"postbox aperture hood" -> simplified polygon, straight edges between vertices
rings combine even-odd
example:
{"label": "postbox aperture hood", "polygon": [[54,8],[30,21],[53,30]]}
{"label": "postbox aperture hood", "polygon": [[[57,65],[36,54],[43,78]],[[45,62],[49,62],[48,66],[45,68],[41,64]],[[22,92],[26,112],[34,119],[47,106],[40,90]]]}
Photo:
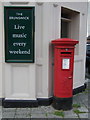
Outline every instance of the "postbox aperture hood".
{"label": "postbox aperture hood", "polygon": [[79,44],[79,41],[74,39],[66,38],[60,38],[55,40],[54,41],[53,39],[51,43],[55,45],[69,45],[73,46],[77,44],[78,42]]}

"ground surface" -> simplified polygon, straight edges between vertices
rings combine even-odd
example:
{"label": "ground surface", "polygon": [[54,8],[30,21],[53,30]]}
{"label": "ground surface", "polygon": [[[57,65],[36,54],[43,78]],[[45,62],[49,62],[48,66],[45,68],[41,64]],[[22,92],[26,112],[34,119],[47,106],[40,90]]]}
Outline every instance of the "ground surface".
{"label": "ground surface", "polygon": [[[51,106],[42,106],[35,108],[2,108],[4,107],[0,106],[0,119],[3,120],[2,118],[8,118],[4,120],[10,120],[11,117],[14,120],[22,120],[22,118],[25,120],[27,117],[28,119],[29,120],[34,119],[32,120],[39,118],[39,120],[43,119],[42,120],[45,118],[45,120],[48,120],[52,118],[52,120],[57,120],[62,119],[69,118],[69,120],[71,120],[70,118],[82,120],[82,119],[85,120],[89,118],[90,118],[89,115],[89,114],[88,110],[90,109],[89,104],[88,98],[90,95],[88,93],[90,92],[90,88],[88,87],[87,87],[85,91],[81,93],[77,94],[73,96],[73,109],[71,110],[66,111],[60,110],[56,110]],[[86,79],[86,81],[89,81],[89,79]],[[88,82],[88,86],[89,85],[90,82]],[[21,119],[17,119],[20,118],[21,118]]]}

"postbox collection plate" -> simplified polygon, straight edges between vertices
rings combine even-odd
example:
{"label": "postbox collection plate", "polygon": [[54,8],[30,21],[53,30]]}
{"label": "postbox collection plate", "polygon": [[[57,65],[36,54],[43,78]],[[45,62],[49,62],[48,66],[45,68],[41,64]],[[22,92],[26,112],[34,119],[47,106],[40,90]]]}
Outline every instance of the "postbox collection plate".
{"label": "postbox collection plate", "polygon": [[63,58],[62,61],[62,69],[70,69],[70,59],[68,58]]}

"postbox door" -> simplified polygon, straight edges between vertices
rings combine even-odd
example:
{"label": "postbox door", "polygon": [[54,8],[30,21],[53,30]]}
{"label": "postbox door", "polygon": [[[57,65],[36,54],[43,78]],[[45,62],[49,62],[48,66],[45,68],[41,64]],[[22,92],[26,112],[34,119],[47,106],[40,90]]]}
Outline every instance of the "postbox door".
{"label": "postbox door", "polygon": [[70,49],[70,50],[66,52],[62,52],[62,50],[60,49],[56,49],[55,53],[56,51],[55,60],[56,58],[55,63],[55,81],[54,85],[55,83],[54,90],[54,95],[58,97],[64,98],[71,97],[72,95],[73,81],[73,59],[74,61],[73,54],[74,53],[73,49]]}

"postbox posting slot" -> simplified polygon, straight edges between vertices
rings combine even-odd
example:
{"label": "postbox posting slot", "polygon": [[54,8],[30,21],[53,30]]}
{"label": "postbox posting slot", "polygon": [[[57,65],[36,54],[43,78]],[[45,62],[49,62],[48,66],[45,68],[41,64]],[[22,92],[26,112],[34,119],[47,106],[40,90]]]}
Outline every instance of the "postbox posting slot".
{"label": "postbox posting slot", "polygon": [[61,52],[61,54],[71,54],[71,52]]}
{"label": "postbox posting slot", "polygon": [[60,52],[60,56],[65,57],[65,56],[70,57],[72,56],[72,52]]}

